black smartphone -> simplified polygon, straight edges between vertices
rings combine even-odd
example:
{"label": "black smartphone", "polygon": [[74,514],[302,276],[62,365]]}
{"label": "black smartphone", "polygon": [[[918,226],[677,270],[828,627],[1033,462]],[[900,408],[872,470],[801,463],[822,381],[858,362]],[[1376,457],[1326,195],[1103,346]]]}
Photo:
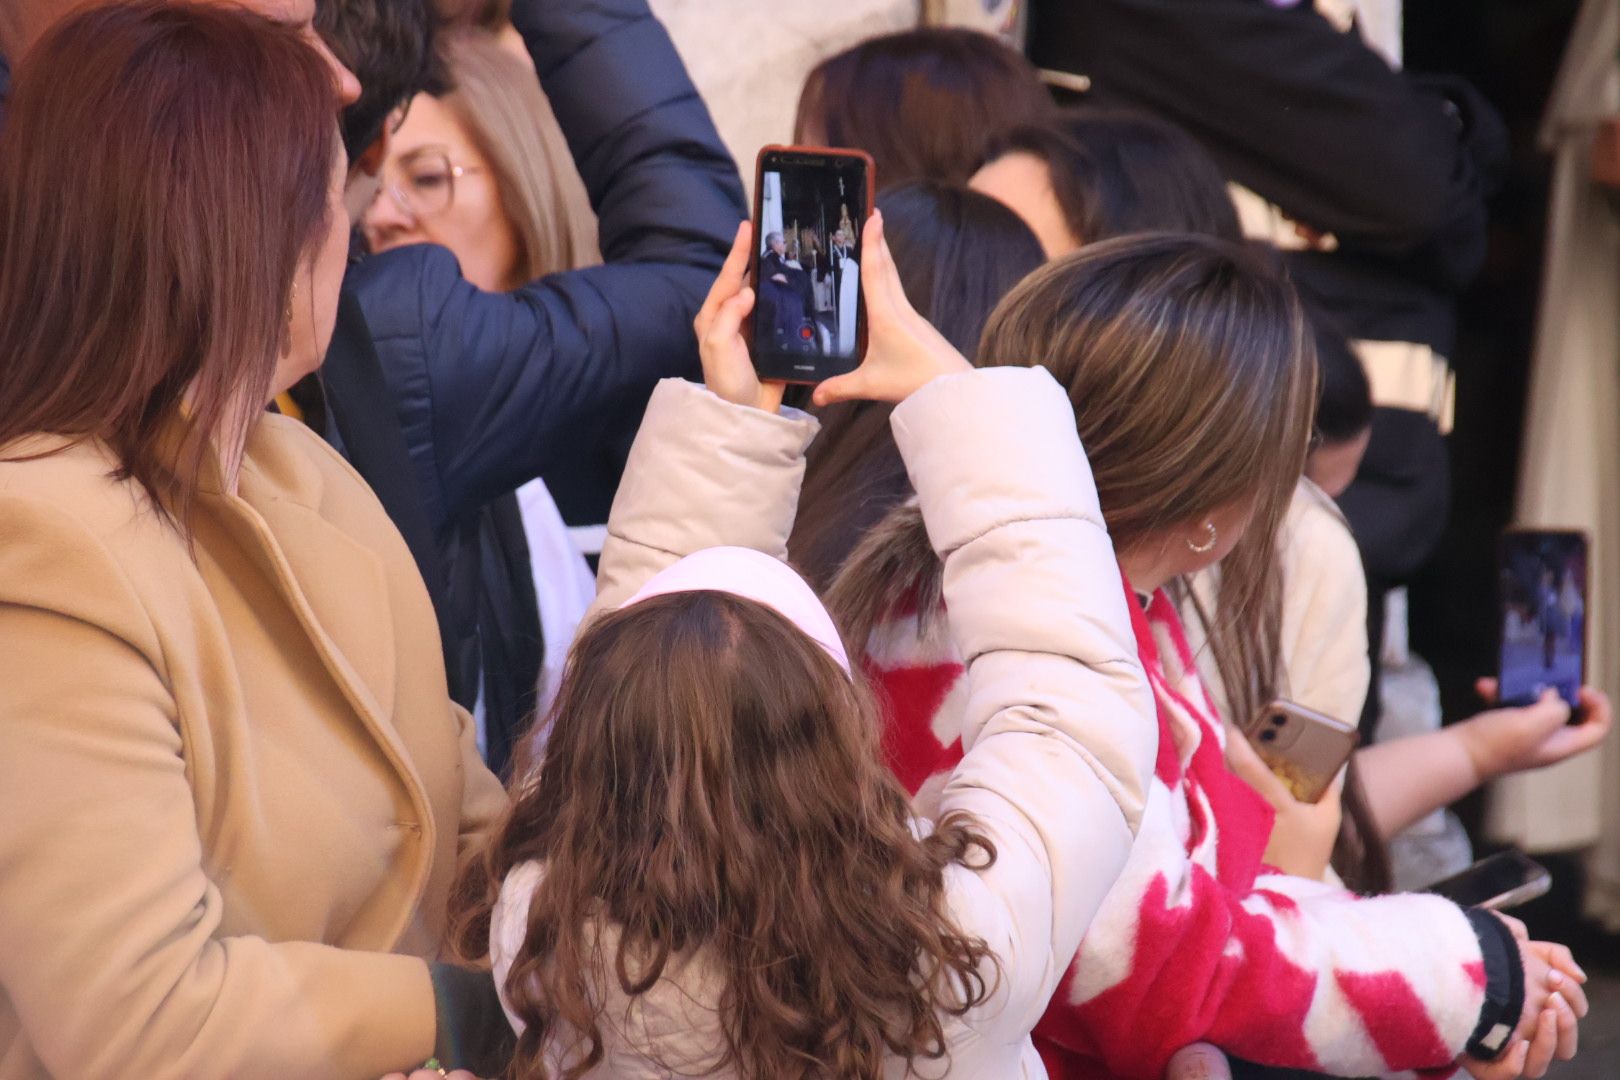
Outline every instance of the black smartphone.
{"label": "black smartphone", "polygon": [[1501,543],[1499,613],[1499,701],[1505,705],[1528,705],[1537,700],[1545,689],[1554,688],[1572,708],[1571,720],[1578,723],[1579,691],[1585,680],[1588,579],[1588,540],[1580,531],[1514,530],[1505,532]]}
{"label": "black smartphone", "polygon": [[866,345],[866,319],[861,292],[862,235],[874,201],[874,166],[870,155],[858,150],[768,145],[758,154],[754,215],[756,244],[750,268],[756,296],[749,338],[754,364],[761,378],[811,385],[853,370],[860,364]]}
{"label": "black smartphone", "polygon": [[1517,850],[1509,850],[1478,861],[1460,873],[1432,884],[1423,891],[1443,896],[1462,906],[1504,910],[1521,905],[1547,893],[1551,886],[1550,872],[1544,867]]}

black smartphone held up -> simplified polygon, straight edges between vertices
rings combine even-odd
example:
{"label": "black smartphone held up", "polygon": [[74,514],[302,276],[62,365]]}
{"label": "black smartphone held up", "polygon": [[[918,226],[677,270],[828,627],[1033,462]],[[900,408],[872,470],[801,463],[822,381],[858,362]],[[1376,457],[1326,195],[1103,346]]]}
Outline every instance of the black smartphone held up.
{"label": "black smartphone held up", "polygon": [[1265,765],[1286,784],[1296,800],[1306,803],[1320,802],[1358,743],[1358,729],[1352,725],[1286,700],[1278,699],[1260,711],[1250,722],[1244,733]]}
{"label": "black smartphone held up", "polygon": [[866,345],[866,319],[861,292],[862,234],[873,205],[874,165],[870,155],[857,150],[767,145],[758,155],[754,216],[756,240],[751,277],[756,294],[751,331],[751,353],[760,378],[810,385],[853,370],[860,364]]}
{"label": "black smartphone held up", "polygon": [[1501,542],[1499,633],[1499,701],[1505,705],[1527,705],[1536,702],[1545,688],[1554,688],[1572,708],[1571,720],[1578,723],[1579,691],[1585,680],[1588,542],[1584,533],[1573,531],[1508,530]]}
{"label": "black smartphone held up", "polygon": [[1462,906],[1504,910],[1526,903],[1547,893],[1551,887],[1551,877],[1547,869],[1517,850],[1509,850],[1480,860],[1462,872],[1432,884],[1423,891],[1442,896]]}

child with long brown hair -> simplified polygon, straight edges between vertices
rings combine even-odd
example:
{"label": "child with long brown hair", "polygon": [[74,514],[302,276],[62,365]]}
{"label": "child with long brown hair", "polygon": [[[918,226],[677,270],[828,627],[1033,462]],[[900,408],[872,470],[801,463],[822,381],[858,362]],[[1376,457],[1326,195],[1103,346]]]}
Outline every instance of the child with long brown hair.
{"label": "child with long brown hair", "polygon": [[656,391],[612,514],[595,621],[576,642],[544,744],[518,770],[514,803],[481,861],[465,874],[458,944],[469,955],[491,954],[508,1012],[520,1034],[515,1073],[522,1078],[711,1075],[734,1077],[1041,1076],[1029,1034],[1127,855],[1139,821],[1156,746],[1152,704],[1070,403],[1044,370],[978,371],[908,306],[876,215],[866,230],[870,349],[860,370],[817,388],[818,403],[857,398],[895,403],[894,430],[944,575],[959,650],[968,660],[962,700],[964,756],[943,788],[934,824],[917,819],[879,755],[880,716],[824,607],[782,560],[815,421],[779,406],[781,388],[758,384],[739,330],[754,298],[743,282],[751,236],[747,225],[697,321],[708,390],[669,380]]}
{"label": "child with long brown hair", "polygon": [[[1496,1077],[1525,1069],[1532,1035],[1543,1052],[1573,1052],[1576,1013],[1585,1012],[1579,970],[1560,947],[1517,941],[1510,924],[1434,897],[1359,898],[1320,883],[1263,871],[1271,808],[1227,770],[1224,726],[1202,684],[1168,584],[1217,563],[1241,542],[1256,567],[1272,567],[1278,526],[1303,468],[1314,401],[1314,361],[1300,303],[1271,258],[1215,238],[1161,234],[1100,242],[1034,273],[1009,295],[988,324],[978,355],[983,365],[1045,365],[1068,390],[1135,609],[1137,644],[1160,710],[1160,751],[1146,817],[1126,869],[1094,920],[1036,1035],[1053,1076],[1158,1080],[1172,1051],[1202,1039],[1257,1062],[1350,1076],[1449,1064],[1467,1050]],[[913,510],[901,508],[866,538],[832,587],[828,602],[876,678],[886,709],[886,745],[898,774],[925,814],[959,754],[961,659],[949,640],[956,608],[940,599],[941,572]],[[1228,613],[1263,603],[1264,574],[1235,575],[1221,597]]]}

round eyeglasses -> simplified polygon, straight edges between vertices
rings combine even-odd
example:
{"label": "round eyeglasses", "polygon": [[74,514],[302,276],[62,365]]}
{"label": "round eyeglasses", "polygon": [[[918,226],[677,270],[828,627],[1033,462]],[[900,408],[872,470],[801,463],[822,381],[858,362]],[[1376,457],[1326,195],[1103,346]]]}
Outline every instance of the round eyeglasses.
{"label": "round eyeglasses", "polygon": [[445,151],[425,150],[410,155],[394,166],[385,169],[380,193],[386,191],[400,210],[418,219],[436,216],[445,212],[454,204],[456,182],[460,178],[485,172],[483,167],[455,165]]}

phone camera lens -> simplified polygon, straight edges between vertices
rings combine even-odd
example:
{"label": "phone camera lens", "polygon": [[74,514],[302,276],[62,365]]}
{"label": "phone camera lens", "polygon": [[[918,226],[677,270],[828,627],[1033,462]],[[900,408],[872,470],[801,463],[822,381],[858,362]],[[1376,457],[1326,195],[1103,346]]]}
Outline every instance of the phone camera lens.
{"label": "phone camera lens", "polygon": [[1269,729],[1260,733],[1260,739],[1265,742],[1272,742],[1276,740],[1277,736],[1277,731]]}
{"label": "phone camera lens", "polygon": [[1274,715],[1270,717],[1270,723],[1275,727],[1283,727],[1286,723],[1286,717],[1279,715]]}

